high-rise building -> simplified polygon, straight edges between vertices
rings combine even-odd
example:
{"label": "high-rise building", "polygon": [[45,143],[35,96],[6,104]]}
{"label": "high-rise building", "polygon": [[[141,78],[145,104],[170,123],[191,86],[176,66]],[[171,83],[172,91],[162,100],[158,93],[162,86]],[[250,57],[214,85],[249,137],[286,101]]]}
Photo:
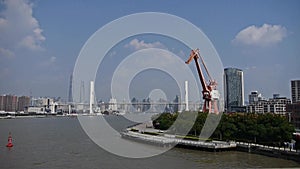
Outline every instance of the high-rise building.
{"label": "high-rise building", "polygon": [[18,106],[17,110],[20,111],[24,111],[24,110],[26,107],[30,106],[31,100],[30,102],[30,97],[28,96],[22,96],[18,98]]}
{"label": "high-rise building", "polygon": [[296,131],[299,130],[300,132],[300,102],[296,103],[288,104],[286,106],[286,110],[289,121],[290,122],[295,125]]}
{"label": "high-rise building", "polygon": [[1,94],[0,99],[0,111],[4,111],[4,102],[5,96],[2,96]]}
{"label": "high-rise building", "polygon": [[292,103],[295,103],[300,102],[300,80],[292,80],[291,83],[291,93]]}
{"label": "high-rise building", "polygon": [[29,96],[23,96],[19,97],[14,95],[3,95],[1,96],[0,97],[0,110],[2,111],[11,112],[24,111],[25,108],[31,105],[31,100]]}
{"label": "high-rise building", "polygon": [[224,80],[225,106],[225,110],[228,112],[240,111],[241,109],[244,105],[244,85],[243,72],[241,69],[233,68],[225,68],[224,71]]}
{"label": "high-rise building", "polygon": [[175,99],[173,101],[174,105],[173,108],[174,112],[177,112],[181,109],[179,107],[180,99],[178,95],[176,95]]}
{"label": "high-rise building", "polygon": [[13,95],[5,95],[1,97],[1,109],[7,112],[13,112],[17,111],[17,107],[18,97]]}

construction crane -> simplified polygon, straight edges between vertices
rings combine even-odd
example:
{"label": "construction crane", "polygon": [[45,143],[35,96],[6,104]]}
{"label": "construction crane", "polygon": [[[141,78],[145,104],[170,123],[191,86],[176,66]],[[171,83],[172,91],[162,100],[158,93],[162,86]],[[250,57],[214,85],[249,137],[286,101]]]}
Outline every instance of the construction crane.
{"label": "construction crane", "polygon": [[[202,57],[201,56],[199,52],[199,49],[194,49],[196,50],[192,50],[189,59],[184,63],[188,64],[194,59],[202,87],[202,93],[204,101],[203,110],[203,112],[206,112],[218,114],[219,113],[218,108],[219,93],[217,89],[217,83],[216,81],[212,79]],[[203,74],[200,66],[198,62],[198,58],[200,58],[201,61],[209,78],[209,80],[207,84]],[[213,111],[212,109],[213,107]]]}

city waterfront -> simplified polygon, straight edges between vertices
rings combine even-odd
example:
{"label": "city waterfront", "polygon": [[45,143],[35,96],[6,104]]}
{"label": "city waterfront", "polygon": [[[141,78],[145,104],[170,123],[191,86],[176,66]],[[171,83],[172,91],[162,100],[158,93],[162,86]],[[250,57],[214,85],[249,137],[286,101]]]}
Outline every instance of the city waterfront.
{"label": "city waterfront", "polygon": [[0,169],[62,169],[66,168],[137,169],[254,168],[300,168],[300,68],[299,64],[300,22],[300,1],[295,0],[285,1],[278,0],[229,2],[224,0],[218,1],[130,1],[123,3],[116,1],[50,1],[28,0],[0,0]]}
{"label": "city waterfront", "polygon": [[[300,167],[300,164],[293,161],[242,152],[233,151],[211,152],[187,149],[174,148],[163,154],[149,158],[139,159],[132,159],[120,157],[109,153],[102,149],[92,142],[82,129],[76,117],[47,117],[45,118],[27,118],[5,119],[0,119],[0,162],[1,168],[52,168],[133,168],[170,168],[174,169],[179,168],[239,168],[280,167]],[[118,116],[105,116],[107,120],[115,130],[120,131],[131,123],[124,120]],[[6,148],[8,134],[10,131],[12,134],[14,146],[10,149]]]}

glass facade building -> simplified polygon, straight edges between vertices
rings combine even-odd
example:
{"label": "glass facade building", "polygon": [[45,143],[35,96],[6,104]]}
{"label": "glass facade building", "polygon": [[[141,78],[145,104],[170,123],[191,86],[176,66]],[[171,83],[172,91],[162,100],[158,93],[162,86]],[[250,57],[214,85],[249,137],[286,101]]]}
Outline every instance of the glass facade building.
{"label": "glass facade building", "polygon": [[239,69],[235,68],[225,68],[224,71],[224,83],[225,103],[225,111],[230,112],[235,112],[240,110],[244,105],[244,86],[243,71]]}

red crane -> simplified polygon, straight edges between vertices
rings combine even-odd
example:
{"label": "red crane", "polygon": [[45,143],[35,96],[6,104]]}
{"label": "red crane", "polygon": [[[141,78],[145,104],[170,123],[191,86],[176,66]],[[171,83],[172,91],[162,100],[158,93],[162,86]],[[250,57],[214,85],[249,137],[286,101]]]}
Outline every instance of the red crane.
{"label": "red crane", "polygon": [[[199,51],[199,49],[194,49],[196,50],[192,50],[189,59],[184,63],[188,64],[194,59],[202,87],[202,93],[204,101],[203,110],[203,112],[207,112],[211,113],[213,112],[217,114],[219,113],[217,104],[219,97],[219,93],[216,89],[217,85],[217,82],[216,81],[212,79],[206,66],[203,59],[200,54]],[[203,65],[209,78],[208,84],[207,84],[203,74],[200,66],[198,62],[198,58],[200,58]],[[212,111],[212,107],[213,105],[213,109]]]}

